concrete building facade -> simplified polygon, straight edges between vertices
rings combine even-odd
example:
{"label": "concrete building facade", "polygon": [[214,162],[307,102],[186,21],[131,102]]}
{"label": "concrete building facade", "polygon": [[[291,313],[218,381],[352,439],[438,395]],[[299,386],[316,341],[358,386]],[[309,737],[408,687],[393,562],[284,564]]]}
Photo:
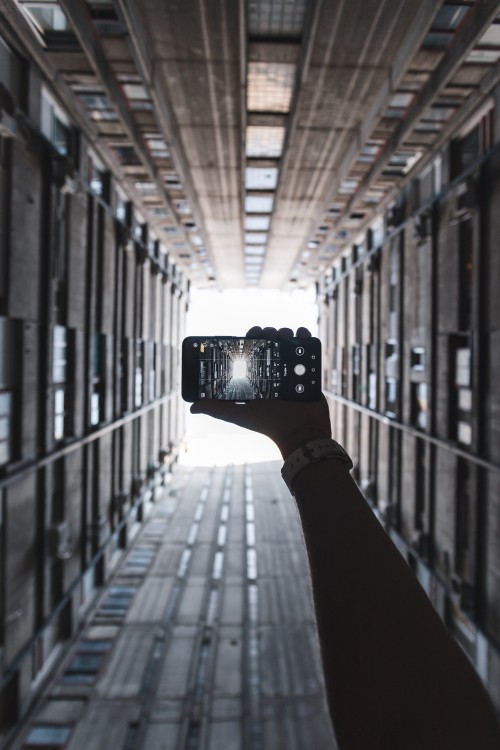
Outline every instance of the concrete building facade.
{"label": "concrete building facade", "polygon": [[[115,180],[92,161],[91,145],[77,129],[68,126],[63,110],[57,110],[44,88],[35,66],[20,58],[16,51],[1,41],[2,105],[0,215],[1,250],[0,295],[0,553],[1,725],[3,734],[24,713],[43,677],[56,660],[62,645],[76,633],[90,603],[140,526],[168,469],[176,457],[183,435],[184,408],[180,401],[179,349],[188,303],[189,283],[157,240],[148,235],[148,226],[118,194]],[[24,109],[23,132],[9,133],[11,107]]]}
{"label": "concrete building facade", "polygon": [[319,283],[321,337],[325,346],[323,385],[331,407],[333,431],[353,458],[357,481],[439,611],[477,667],[499,705],[498,607],[499,603],[497,500],[498,483],[496,410],[500,393],[495,375],[498,344],[496,293],[500,271],[496,250],[498,155],[493,133],[498,131],[494,91],[489,105],[437,154],[429,166],[407,183],[376,226],[357,236]]}

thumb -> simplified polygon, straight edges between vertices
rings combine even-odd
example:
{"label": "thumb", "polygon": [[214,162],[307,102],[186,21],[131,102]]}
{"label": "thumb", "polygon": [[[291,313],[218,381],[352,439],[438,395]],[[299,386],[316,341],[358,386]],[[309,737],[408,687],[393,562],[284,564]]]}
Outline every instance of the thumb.
{"label": "thumb", "polygon": [[203,413],[205,413],[204,412],[203,408],[204,404],[201,400],[196,402],[192,403],[190,407],[190,413],[194,414]]}
{"label": "thumb", "polygon": [[235,414],[238,407],[234,402],[209,399],[205,400],[200,400],[193,403],[190,408],[190,412],[193,414],[205,414],[216,418],[232,420],[232,418]]}

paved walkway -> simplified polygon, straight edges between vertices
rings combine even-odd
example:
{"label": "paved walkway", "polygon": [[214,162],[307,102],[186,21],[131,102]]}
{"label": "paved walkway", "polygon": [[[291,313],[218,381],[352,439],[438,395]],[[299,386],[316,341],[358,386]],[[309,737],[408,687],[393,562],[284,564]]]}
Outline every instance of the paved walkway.
{"label": "paved walkway", "polygon": [[277,461],[253,465],[215,468],[178,467],[169,486],[164,489],[131,549],[119,564],[89,621],[13,748],[46,747],[74,750],[293,750],[336,750],[325,706],[304,549],[294,504],[280,477]]}

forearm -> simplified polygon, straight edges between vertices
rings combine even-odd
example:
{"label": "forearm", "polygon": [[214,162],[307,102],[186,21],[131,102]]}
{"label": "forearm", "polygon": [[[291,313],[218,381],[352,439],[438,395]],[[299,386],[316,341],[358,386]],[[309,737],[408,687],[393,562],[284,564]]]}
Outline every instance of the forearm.
{"label": "forearm", "polygon": [[297,477],[294,487],[308,553],[329,704],[340,745],[348,750],[419,748],[430,750],[452,747],[456,750],[498,748],[500,736],[493,709],[474,670],[442,624],[416,579],[373,514],[342,463],[335,460],[328,460],[305,468]]}
{"label": "forearm", "polygon": [[[499,750],[500,735],[493,708],[474,670],[443,625],[417,581],[362,497],[344,465],[339,460],[329,459],[306,467],[295,478],[294,488],[307,546],[330,710],[342,750],[403,750]],[[239,406],[228,402],[209,400],[192,404],[192,413],[205,413],[267,435],[278,445],[284,458],[310,441],[332,437],[327,401],[323,396],[318,402],[302,403],[262,399]],[[254,327],[246,335],[276,339],[293,337],[292,330]],[[297,330],[297,337],[306,338],[311,334],[303,328]]]}

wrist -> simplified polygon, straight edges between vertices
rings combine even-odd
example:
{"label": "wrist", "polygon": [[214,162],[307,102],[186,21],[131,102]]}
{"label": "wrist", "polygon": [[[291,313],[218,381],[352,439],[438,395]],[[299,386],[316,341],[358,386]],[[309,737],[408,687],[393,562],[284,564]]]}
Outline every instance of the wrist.
{"label": "wrist", "polygon": [[312,441],[324,438],[331,439],[331,431],[324,428],[313,426],[289,436],[282,440],[276,441],[284,461],[297,449],[302,447]]}
{"label": "wrist", "polygon": [[292,495],[295,495],[294,486],[295,479],[309,466],[333,459],[344,464],[348,471],[353,468],[353,462],[343,447],[334,440],[330,438],[323,437],[315,440],[309,441],[292,452],[285,461],[281,471],[282,476]]}

